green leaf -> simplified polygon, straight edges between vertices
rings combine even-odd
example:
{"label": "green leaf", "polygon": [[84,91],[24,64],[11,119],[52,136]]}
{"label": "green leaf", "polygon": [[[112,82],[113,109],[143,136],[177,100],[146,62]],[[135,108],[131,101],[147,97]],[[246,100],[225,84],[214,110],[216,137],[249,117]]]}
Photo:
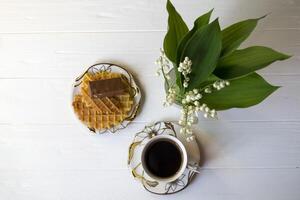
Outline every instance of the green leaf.
{"label": "green leaf", "polygon": [[267,47],[258,46],[254,46],[244,49],[235,51],[227,56],[220,59],[217,67],[214,72],[214,74],[223,79],[232,79],[238,77],[243,76],[265,67],[276,61],[280,60],[284,60],[290,57],[290,56],[283,54],[272,49]]}
{"label": "green leaf", "polygon": [[252,106],[257,104],[261,102],[272,93],[280,87],[276,86],[272,86],[261,77],[261,76],[256,73],[253,73],[249,75],[238,79],[234,79],[230,81],[230,85],[218,91],[213,91],[212,93],[204,95],[201,100],[201,103],[205,103],[211,108],[218,110],[223,110],[233,108],[244,108]]}
{"label": "green leaf", "polygon": [[212,84],[217,81],[221,79],[220,78],[213,74],[211,74],[207,79],[198,86],[199,89],[201,89],[207,86]]}
{"label": "green leaf", "polygon": [[168,20],[168,30],[166,35],[164,39],[164,44],[163,44],[166,55],[171,61],[175,63],[176,61],[177,51],[176,51],[179,44],[182,39],[188,31],[188,27],[187,26],[180,15],[176,10],[170,1],[168,0],[167,3],[167,10],[169,15]]}
{"label": "green leaf", "polygon": [[219,23],[217,18],[215,21],[210,24],[204,26],[196,31],[194,35],[190,39],[186,45],[184,49],[181,57],[181,61],[183,61],[185,57],[189,57],[192,61],[192,71],[189,75],[190,79],[189,85],[187,89],[190,90],[197,87],[204,81],[205,81],[214,70],[216,66],[220,54],[221,48],[221,33]]}
{"label": "green leaf", "polygon": [[213,9],[208,12],[197,18],[194,23],[194,27],[187,33],[181,41],[177,49],[177,64],[179,64],[182,53],[182,52],[188,41],[193,35],[197,30],[206,25],[209,23],[210,17],[213,10]]}
{"label": "green leaf", "polygon": [[226,28],[222,31],[222,51],[221,55],[224,56],[230,53],[239,47],[242,42],[245,41],[254,29],[256,27],[257,23],[260,19],[264,18],[265,16],[255,19],[250,19],[236,23]]}

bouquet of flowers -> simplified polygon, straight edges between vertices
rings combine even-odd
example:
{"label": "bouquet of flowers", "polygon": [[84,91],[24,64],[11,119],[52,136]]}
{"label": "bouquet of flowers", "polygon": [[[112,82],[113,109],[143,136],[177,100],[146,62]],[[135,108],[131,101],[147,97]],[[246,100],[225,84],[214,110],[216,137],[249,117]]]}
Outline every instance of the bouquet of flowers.
{"label": "bouquet of flowers", "polygon": [[255,71],[263,68],[276,61],[288,59],[290,56],[284,54],[267,47],[261,46],[253,46],[242,49],[238,49],[242,42],[246,40],[256,26],[259,20],[265,17],[241,21],[221,30],[218,19],[210,22],[210,18],[213,10],[200,16],[195,20],[193,28],[189,30],[185,22],[169,0],[166,7],[169,15],[168,20],[168,30],[165,36],[162,50],[160,56],[156,62],[159,67],[157,73],[162,75],[165,79],[166,95],[166,99],[164,105],[168,106],[174,103],[180,105],[182,114],[179,123],[182,127],[180,133],[185,135],[188,141],[192,141],[194,137],[190,126],[197,121],[198,112],[203,112],[205,118],[217,118],[217,111],[233,108],[246,108],[257,104],[261,102],[272,93],[280,87],[270,84],[259,75]]}

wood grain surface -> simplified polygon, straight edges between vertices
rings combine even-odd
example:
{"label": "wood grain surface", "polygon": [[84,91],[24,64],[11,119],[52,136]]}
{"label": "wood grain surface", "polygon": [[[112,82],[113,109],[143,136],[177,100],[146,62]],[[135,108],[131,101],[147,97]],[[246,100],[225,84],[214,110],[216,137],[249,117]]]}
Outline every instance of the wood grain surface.
{"label": "wood grain surface", "polygon": [[[261,21],[253,34],[243,47],[258,44],[268,46],[294,56],[290,60],[275,63],[270,67],[259,71],[269,82],[283,87],[259,105],[245,109],[233,109],[219,113],[219,121],[200,119],[195,131],[205,150],[206,161],[201,173],[187,189],[177,194],[169,196],[157,196],[146,192],[137,181],[133,180],[126,164],[128,146],[134,135],[147,124],[160,120],[178,121],[180,113],[177,107],[163,108],[162,103],[164,98],[163,81],[154,75],[157,67],[153,64],[159,53],[167,25],[167,14],[165,10],[165,1],[157,0],[0,0],[0,200],[121,200],[158,199],[249,200],[300,200],[300,0],[229,0],[225,1],[213,0],[172,0],[190,27],[194,18],[214,7],[213,17],[220,17],[220,23],[223,28],[230,24],[243,19],[259,17],[268,13],[268,17]],[[89,66],[100,61],[116,62],[125,66],[137,77],[145,97],[141,112],[133,123],[127,128],[114,135],[92,135],[80,124],[72,112],[71,103],[71,92],[74,79]]]}

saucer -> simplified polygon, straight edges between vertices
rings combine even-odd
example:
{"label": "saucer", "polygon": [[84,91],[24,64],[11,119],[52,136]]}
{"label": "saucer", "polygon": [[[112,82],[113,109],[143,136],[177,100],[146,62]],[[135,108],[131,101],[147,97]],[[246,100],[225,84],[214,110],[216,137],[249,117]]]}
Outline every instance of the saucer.
{"label": "saucer", "polygon": [[[194,172],[200,167],[201,156],[200,147],[197,141],[195,140],[188,142],[186,140],[181,134],[177,134],[175,130],[179,130],[180,126],[176,124],[169,122],[157,122],[153,125],[146,126],[143,130],[137,133],[129,147],[128,160],[128,165],[134,178],[138,180],[146,190],[152,193],[159,194],[172,194],[181,191],[187,187],[191,182],[193,178],[198,174]],[[141,161],[141,154],[144,146],[148,140],[159,135],[163,135],[165,134],[171,135],[176,137],[182,142],[185,147],[187,151],[188,157],[188,164],[183,174],[176,180],[168,183],[155,180],[148,176],[145,172],[142,166]]]}

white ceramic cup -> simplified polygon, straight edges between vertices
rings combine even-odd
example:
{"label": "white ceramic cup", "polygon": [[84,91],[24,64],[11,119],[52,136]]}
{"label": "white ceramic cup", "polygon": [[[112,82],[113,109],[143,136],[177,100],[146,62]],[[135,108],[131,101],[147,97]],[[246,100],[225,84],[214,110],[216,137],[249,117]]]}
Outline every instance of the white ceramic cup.
{"label": "white ceramic cup", "polygon": [[[181,141],[175,137],[170,135],[159,135],[150,139],[145,145],[142,151],[141,158],[141,162],[144,170],[147,175],[153,179],[157,181],[164,182],[170,182],[174,181],[180,177],[183,173],[187,165],[187,153],[186,149]],[[145,154],[150,146],[159,141],[168,141],[176,145],[181,154],[181,163],[180,167],[176,173],[173,176],[165,178],[163,177],[159,177],[150,172],[147,167],[145,159]]]}

